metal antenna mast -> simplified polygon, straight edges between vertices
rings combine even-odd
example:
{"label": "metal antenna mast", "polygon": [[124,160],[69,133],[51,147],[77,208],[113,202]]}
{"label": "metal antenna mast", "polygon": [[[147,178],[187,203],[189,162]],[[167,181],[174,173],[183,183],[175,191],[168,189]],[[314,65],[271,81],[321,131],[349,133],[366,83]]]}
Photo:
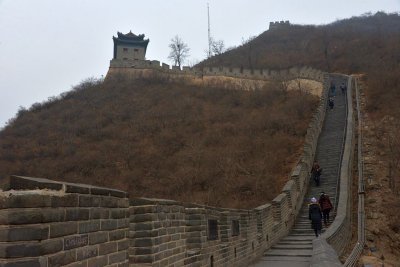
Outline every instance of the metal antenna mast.
{"label": "metal antenna mast", "polygon": [[208,49],[209,47],[208,52],[208,56],[210,59],[211,55],[211,41],[210,26],[210,22],[209,7],[209,3],[207,3],[207,7],[208,19]]}

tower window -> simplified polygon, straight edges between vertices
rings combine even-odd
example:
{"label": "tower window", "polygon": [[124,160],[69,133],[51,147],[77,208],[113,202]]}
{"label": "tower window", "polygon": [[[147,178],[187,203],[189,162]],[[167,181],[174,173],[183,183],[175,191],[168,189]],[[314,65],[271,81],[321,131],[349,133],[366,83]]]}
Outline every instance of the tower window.
{"label": "tower window", "polygon": [[135,48],[134,51],[134,52],[138,52],[140,50]]}
{"label": "tower window", "polygon": [[218,239],[218,221],[216,220],[208,220],[208,240],[214,240]]}
{"label": "tower window", "polygon": [[128,48],[123,48],[123,52],[128,52]]}
{"label": "tower window", "polygon": [[232,236],[238,236],[240,233],[240,225],[238,220],[232,220]]}

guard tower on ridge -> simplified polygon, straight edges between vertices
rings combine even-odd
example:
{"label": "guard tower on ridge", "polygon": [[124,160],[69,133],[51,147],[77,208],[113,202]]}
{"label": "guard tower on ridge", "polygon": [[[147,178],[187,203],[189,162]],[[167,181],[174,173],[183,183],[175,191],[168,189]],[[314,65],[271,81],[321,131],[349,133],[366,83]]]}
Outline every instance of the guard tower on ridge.
{"label": "guard tower on ridge", "polygon": [[114,52],[113,59],[122,60],[145,60],[145,56],[149,39],[144,39],[144,34],[135,35],[130,31],[129,33],[125,34],[118,32],[116,37],[113,36],[114,46]]}

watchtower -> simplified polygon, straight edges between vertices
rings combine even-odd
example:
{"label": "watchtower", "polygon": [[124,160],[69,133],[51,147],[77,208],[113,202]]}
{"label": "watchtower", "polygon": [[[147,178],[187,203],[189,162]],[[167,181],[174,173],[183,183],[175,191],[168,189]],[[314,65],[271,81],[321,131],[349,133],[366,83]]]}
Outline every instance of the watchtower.
{"label": "watchtower", "polygon": [[280,21],[270,22],[269,26],[269,30],[273,30],[275,29],[282,28],[290,26],[290,22],[287,20],[285,21]]}
{"label": "watchtower", "polygon": [[128,60],[145,60],[145,56],[148,43],[149,43],[149,39],[144,39],[144,34],[135,35],[130,31],[129,33],[125,34],[117,32],[117,37],[113,36],[114,46],[114,52],[113,59]]}

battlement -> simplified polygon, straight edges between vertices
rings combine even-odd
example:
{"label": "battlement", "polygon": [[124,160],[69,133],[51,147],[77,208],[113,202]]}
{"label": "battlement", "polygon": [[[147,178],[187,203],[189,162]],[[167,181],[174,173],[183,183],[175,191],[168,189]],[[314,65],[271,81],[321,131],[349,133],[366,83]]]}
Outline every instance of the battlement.
{"label": "battlement", "polygon": [[269,26],[269,30],[277,29],[282,27],[286,27],[291,25],[289,21],[287,20],[285,21],[280,21],[270,22]]}

